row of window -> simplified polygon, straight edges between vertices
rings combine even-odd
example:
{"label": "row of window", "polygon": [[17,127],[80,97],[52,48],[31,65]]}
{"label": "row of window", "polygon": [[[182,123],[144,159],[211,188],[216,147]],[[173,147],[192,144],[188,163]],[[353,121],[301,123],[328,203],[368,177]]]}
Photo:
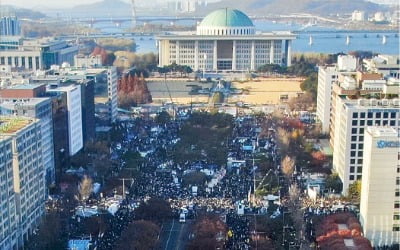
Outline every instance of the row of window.
{"label": "row of window", "polygon": [[[373,118],[375,113],[375,118],[389,118],[390,115],[390,118],[396,118],[396,112],[383,112],[383,115],[382,112],[368,112],[367,114],[367,118]],[[354,118],[365,118],[366,114],[365,112],[359,112],[361,113],[354,112],[352,116]]]}

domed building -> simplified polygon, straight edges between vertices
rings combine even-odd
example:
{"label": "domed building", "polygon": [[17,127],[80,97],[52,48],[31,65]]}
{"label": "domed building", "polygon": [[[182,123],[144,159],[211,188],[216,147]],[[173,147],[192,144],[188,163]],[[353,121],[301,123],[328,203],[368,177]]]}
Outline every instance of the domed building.
{"label": "domed building", "polygon": [[291,65],[291,41],[295,39],[295,35],[289,32],[271,32],[265,33],[257,32],[251,19],[244,12],[234,9],[227,8],[217,10],[209,14],[198,24],[196,32],[181,32],[167,33],[157,37],[159,50],[159,66],[165,66],[173,63],[190,66],[193,70],[218,71],[255,71],[259,66],[267,64]]}

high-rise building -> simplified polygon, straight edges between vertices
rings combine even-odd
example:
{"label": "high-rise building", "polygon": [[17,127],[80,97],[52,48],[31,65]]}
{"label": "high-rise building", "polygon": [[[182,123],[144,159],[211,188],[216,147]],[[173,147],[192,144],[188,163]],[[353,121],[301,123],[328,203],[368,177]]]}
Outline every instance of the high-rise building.
{"label": "high-rise building", "polygon": [[65,86],[51,85],[47,88],[47,92],[62,92],[66,93],[67,99],[68,128],[68,135],[69,155],[73,156],[83,148],[83,140],[82,117],[82,106],[81,87],[80,85],[70,84],[72,85]]}
{"label": "high-rise building", "polygon": [[4,16],[0,18],[0,36],[20,36],[21,34],[21,26],[19,21],[17,17],[13,16]]}
{"label": "high-rise building", "polygon": [[0,115],[22,116],[39,119],[40,124],[42,129],[41,133],[42,147],[43,151],[42,156],[43,160],[43,164],[46,171],[46,183],[49,185],[55,182],[54,148],[53,139],[53,130],[52,107],[50,98],[0,98]]}
{"label": "high-rise building", "polygon": [[118,95],[117,90],[118,76],[117,71],[115,67],[112,67],[107,70],[107,79],[108,95],[108,99],[109,117],[111,123],[113,123],[116,121],[118,113]]}
{"label": "high-rise building", "polygon": [[159,66],[162,67],[173,63],[190,66],[195,71],[201,70],[210,71],[253,71],[266,64],[277,64],[291,66],[291,42],[295,39],[295,35],[290,32],[276,32],[262,33],[257,32],[253,23],[249,17],[241,11],[233,9],[225,8],[213,12],[206,16],[198,26],[196,32],[172,33],[157,36],[159,52]]}
{"label": "high-rise building", "polygon": [[0,205],[1,209],[0,211],[0,215],[2,219],[0,222],[0,249],[13,249],[13,247],[17,245],[16,238],[17,240],[17,235],[18,221],[14,218],[17,218],[16,213],[16,207],[14,187],[13,170],[13,157],[12,153],[13,145],[12,143],[13,141],[11,136],[0,136],[0,186],[2,187],[0,190]]}
{"label": "high-rise building", "polygon": [[363,227],[364,236],[370,240],[374,246],[392,245],[400,242],[400,151],[399,130],[388,127],[369,127],[365,130],[364,137],[364,155],[362,177],[360,211],[360,220]]}
{"label": "high-rise building", "polygon": [[77,82],[76,81],[77,85],[81,87],[81,94],[82,116],[82,124],[83,142],[84,146],[88,141],[95,139],[95,114],[94,91],[94,80],[83,80]]}
{"label": "high-rise building", "polygon": [[326,66],[320,66],[318,69],[318,79],[317,102],[317,111],[316,113],[317,117],[321,123],[322,127],[322,133],[329,133],[330,124],[331,104],[332,92],[333,82],[337,81],[338,75],[337,69],[335,65],[328,65]]}
{"label": "high-rise building", "polygon": [[333,163],[333,169],[337,172],[343,183],[343,192],[347,194],[348,186],[356,180],[362,180],[362,174],[363,160],[365,155],[364,148],[364,135],[365,129],[369,126],[388,126],[396,128],[400,128],[400,103],[399,99],[383,99],[379,100],[375,99],[367,99],[351,100],[346,98],[336,97],[335,124],[333,134],[334,138]]}
{"label": "high-rise building", "polygon": [[[5,146],[0,152],[6,156],[0,159],[0,164],[6,167],[0,169],[1,181],[5,185],[0,189],[1,197],[0,203],[3,203],[1,210],[2,218],[0,225],[3,224],[0,228],[0,243],[1,249],[20,249],[33,231],[38,225],[45,210],[45,196],[46,192],[45,179],[45,170],[43,164],[42,153],[41,126],[39,122],[31,118],[3,116],[0,119],[0,145]],[[12,176],[10,176],[10,156],[12,163]],[[4,204],[3,200],[11,203]],[[13,186],[13,191],[11,192],[11,185]]]}
{"label": "high-rise building", "polygon": [[332,109],[332,92],[334,84],[338,81],[339,74],[346,72],[347,74],[350,72],[355,72],[357,65],[357,60],[354,56],[348,55],[339,55],[337,59],[338,59],[338,63],[336,64],[321,66],[318,69],[318,79],[317,102],[317,110],[316,114],[322,126],[322,132],[327,133],[329,132]]}

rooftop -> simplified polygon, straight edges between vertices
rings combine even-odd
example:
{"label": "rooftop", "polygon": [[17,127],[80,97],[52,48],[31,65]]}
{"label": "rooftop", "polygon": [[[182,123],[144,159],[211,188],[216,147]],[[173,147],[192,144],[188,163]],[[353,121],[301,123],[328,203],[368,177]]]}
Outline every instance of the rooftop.
{"label": "rooftop", "polygon": [[386,137],[391,136],[396,137],[398,136],[398,132],[392,127],[378,127],[374,126],[376,127],[368,127],[367,129],[368,133],[369,133],[374,137]]}
{"label": "rooftop", "polygon": [[10,87],[9,88],[9,89],[20,90],[30,90],[28,89],[32,90],[43,86],[39,84],[21,84],[19,85],[14,85]]}
{"label": "rooftop", "polygon": [[226,9],[220,9],[213,12],[206,16],[199,25],[200,26],[211,27],[253,27],[254,25],[250,18],[245,14],[243,12],[236,9],[224,8]]}
{"label": "rooftop", "polygon": [[0,134],[12,134],[22,129],[35,121],[31,118],[20,117],[6,116],[0,116]]}

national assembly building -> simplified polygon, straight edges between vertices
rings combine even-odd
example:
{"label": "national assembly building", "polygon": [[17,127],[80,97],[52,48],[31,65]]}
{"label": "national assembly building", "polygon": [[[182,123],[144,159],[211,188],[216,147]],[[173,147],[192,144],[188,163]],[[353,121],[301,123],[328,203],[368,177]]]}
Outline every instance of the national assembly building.
{"label": "national assembly building", "polygon": [[275,64],[291,66],[291,42],[295,39],[295,35],[288,31],[272,32],[264,33],[257,31],[251,19],[241,11],[227,8],[217,10],[207,15],[197,27],[197,32],[178,32],[162,34],[157,37],[159,53],[159,66],[161,67],[169,65],[173,63],[190,66],[195,71],[201,70],[208,71],[253,71],[266,64]]}

